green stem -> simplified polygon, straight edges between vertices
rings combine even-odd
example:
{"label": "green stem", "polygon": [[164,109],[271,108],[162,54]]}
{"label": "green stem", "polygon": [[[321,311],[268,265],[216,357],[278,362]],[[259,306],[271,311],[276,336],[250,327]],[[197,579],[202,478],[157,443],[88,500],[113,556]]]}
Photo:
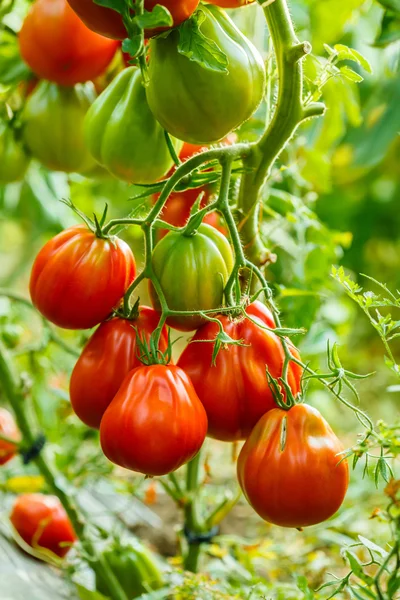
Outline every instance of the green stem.
{"label": "green stem", "polygon": [[[4,392],[14,412],[17,424],[23,437],[23,443],[24,447],[30,447],[35,443],[36,437],[31,428],[24,406],[26,400],[23,389],[10,357],[4,345],[0,341],[0,381]],[[51,493],[59,498],[85,551],[92,557],[97,556],[94,545],[86,535],[86,528],[85,521],[80,514],[68,490],[64,488],[59,476],[45,459],[41,452],[34,460]],[[118,600],[128,600],[120,585],[107,565],[101,564],[102,574],[106,579],[109,590],[113,599]],[[96,569],[96,560],[94,557],[92,567]]]}
{"label": "green stem", "polygon": [[[199,477],[199,470],[201,459],[201,452],[199,452],[194,459],[188,463],[186,475],[186,493],[187,499],[184,510],[185,520],[185,525],[188,530],[193,533],[202,533],[205,529],[206,524],[199,513],[199,499],[198,495]],[[184,559],[184,568],[189,571],[193,572],[197,572],[201,549],[201,545],[193,543],[189,544],[188,551]]]}

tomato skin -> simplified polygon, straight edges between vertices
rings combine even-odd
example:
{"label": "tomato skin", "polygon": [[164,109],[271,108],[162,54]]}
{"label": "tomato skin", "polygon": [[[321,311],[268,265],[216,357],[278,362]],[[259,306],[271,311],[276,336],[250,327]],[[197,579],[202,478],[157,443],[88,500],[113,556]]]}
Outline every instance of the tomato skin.
{"label": "tomato skin", "polygon": [[[214,228],[209,225],[202,223],[197,232],[191,236],[186,236],[180,233],[171,231],[157,244],[153,252],[152,261],[153,270],[159,281],[170,309],[177,311],[192,311],[217,309],[221,307],[223,299],[223,291],[233,267],[233,254],[229,243],[225,237]],[[191,331],[201,326],[206,321],[200,316],[170,316],[167,321],[168,325],[182,331]],[[156,310],[160,309],[158,298],[151,284],[150,293],[153,306]]]}
{"label": "tomato skin", "polygon": [[71,8],[66,0],[35,0],[23,23],[19,36],[19,42],[22,58],[39,78],[48,80],[64,86],[72,86],[95,78],[105,71],[112,59],[118,47],[118,43],[101,36],[88,29]]}
{"label": "tomato skin", "polygon": [[[126,181],[140,184],[153,183],[164,176],[174,164],[165,139],[164,131],[155,119],[148,106],[140,70],[134,67],[130,67],[123,70],[97,99],[88,111],[85,121],[85,135],[88,147],[96,161],[106,168],[115,176]],[[178,140],[172,139],[175,148],[178,153],[183,143]]]}
{"label": "tomato skin", "polygon": [[56,496],[49,496],[41,494],[25,494],[18,497],[15,502],[10,517],[10,521],[24,541],[29,545],[33,547],[38,546],[45,548],[62,558],[69,552],[70,546],[60,546],[61,543],[69,543],[73,544],[77,538],[71,523],[64,509],[59,500]]}
{"label": "tomato skin", "polygon": [[[274,378],[281,376],[284,362],[284,353],[280,339],[272,332],[261,328],[257,323],[275,328],[272,313],[258,300],[247,307],[246,311],[256,323],[244,318],[232,320],[227,316],[218,316],[226,332],[232,339],[243,340],[245,346],[229,345],[220,349],[214,366],[212,365],[213,343],[200,340],[214,340],[219,332],[219,326],[213,322],[206,323],[196,333],[193,338],[193,343],[189,343],[179,359],[178,364],[189,376],[207,413],[209,425],[208,435],[222,441],[234,441],[247,438],[262,415],[277,406],[267,381],[266,372],[267,367]],[[301,369],[290,362],[288,376],[288,380],[294,395],[300,391]],[[297,351],[292,347],[293,354],[298,356]]]}
{"label": "tomato skin", "polygon": [[[118,580],[127,597],[131,599],[142,595],[149,591],[149,589],[154,590],[161,588],[164,583],[162,575],[157,565],[155,556],[142,544],[138,542],[131,542],[128,546],[110,545],[103,553],[103,557]],[[96,571],[96,589],[106,597],[109,593],[107,585],[102,576],[102,570],[101,568]]]}
{"label": "tomato skin", "polygon": [[253,3],[255,1],[253,0],[207,0],[208,3],[224,8],[237,8],[241,7],[246,6]]}
{"label": "tomato skin", "polygon": [[95,98],[95,92],[92,84],[78,85],[74,87],[61,87],[46,81],[41,81],[29,98],[26,103],[21,116],[23,127],[22,134],[23,140],[33,156],[49,169],[57,171],[72,172],[87,172],[95,166],[95,162],[91,156],[84,140],[83,129],[84,116]]}
{"label": "tomato skin", "polygon": [[16,138],[15,133],[10,125],[0,120],[0,184],[8,184],[22,179],[27,169],[30,162],[30,158],[23,146]]}
{"label": "tomato skin", "polygon": [[[238,459],[237,472],[240,485],[250,505],[264,520],[279,526],[300,528],[320,523],[331,517],[341,506],[347,490],[349,479],[348,463],[340,454],[344,449],[340,441],[320,413],[314,408],[305,404],[298,404],[287,411],[277,408],[266,413],[259,421],[243,447]],[[286,442],[284,430],[286,424]]]}
{"label": "tomato skin", "polygon": [[[99,428],[102,416],[116,394],[123,380],[130,370],[142,365],[138,357],[139,350],[136,340],[136,329],[142,340],[148,341],[153,331],[157,328],[160,316],[157,312],[150,308],[144,306],[140,308],[138,319],[132,320],[114,318],[101,324],[89,340],[75,366],[71,376],[70,385],[70,396],[72,407],[79,418],[90,427]],[[168,348],[168,332],[164,327],[159,347],[162,352]]]}
{"label": "tomato skin", "polygon": [[[17,442],[21,441],[21,435],[13,416],[9,411],[4,408],[0,407],[0,433],[8,438]],[[18,453],[18,448],[13,444],[0,439],[0,465],[4,465],[14,457]]]}
{"label": "tomato skin", "polygon": [[[115,11],[97,5],[91,0],[68,0],[69,4],[86,25],[87,27],[100,34],[110,38],[120,40],[128,37],[128,35],[122,21],[121,15]],[[164,6],[170,11],[174,21],[174,26],[178,25],[191,16],[199,4],[199,0],[145,0],[145,9],[151,11],[157,3]],[[157,28],[159,29],[147,31],[145,35],[150,36],[169,28]]]}
{"label": "tomato skin", "polygon": [[207,416],[190,380],[183,370],[174,365],[152,365],[136,368],[127,375],[118,392],[104,414],[100,427],[100,441],[104,453],[110,461],[122,467],[151,476],[164,475],[177,469],[195,456],[203,444],[207,430]]}
{"label": "tomato skin", "polygon": [[223,10],[211,5],[201,5],[200,11],[206,16],[200,27],[205,36],[214,41],[227,57],[229,62],[229,73],[207,70],[178,52],[179,32],[173,30],[167,38],[158,37],[150,41],[149,82],[146,91],[149,106],[159,123],[172,135],[187,142],[195,144],[208,144],[220,140],[251,117],[263,98],[265,85],[265,70],[262,58],[254,47],[236,27]]}
{"label": "tomato skin", "polygon": [[78,225],[66,229],[46,243],[37,256],[32,267],[30,283],[30,293],[33,304],[41,314],[54,324],[67,329],[88,329],[107,318],[111,311],[116,307],[136,275],[135,261],[129,246],[123,241],[115,237],[110,240],[100,239],[85,225]]}

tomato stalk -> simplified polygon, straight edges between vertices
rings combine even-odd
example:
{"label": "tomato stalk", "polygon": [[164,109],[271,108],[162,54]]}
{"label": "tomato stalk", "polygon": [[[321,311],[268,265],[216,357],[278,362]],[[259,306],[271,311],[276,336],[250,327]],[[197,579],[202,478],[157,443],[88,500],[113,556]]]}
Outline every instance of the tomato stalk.
{"label": "tomato stalk", "polygon": [[[85,551],[94,559],[93,563],[95,566],[97,559],[99,566],[94,568],[101,568],[102,574],[106,580],[110,594],[114,600],[128,600],[121,587],[106,563],[97,553],[93,543],[87,535],[85,521],[79,511],[69,491],[61,481],[59,475],[41,453],[33,459],[44,479],[51,493],[57,496],[61,502]],[[22,445],[28,449],[35,444],[36,437],[30,425],[24,406],[26,399],[22,384],[14,368],[12,359],[0,340],[0,381],[4,392],[14,412],[17,424],[23,438]]]}

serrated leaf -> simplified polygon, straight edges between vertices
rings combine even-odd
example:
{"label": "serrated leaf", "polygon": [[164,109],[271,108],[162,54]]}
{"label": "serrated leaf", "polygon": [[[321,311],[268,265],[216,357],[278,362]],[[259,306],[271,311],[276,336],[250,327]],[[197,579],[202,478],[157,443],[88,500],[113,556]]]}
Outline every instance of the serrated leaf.
{"label": "serrated leaf", "polygon": [[141,29],[153,29],[159,27],[172,27],[174,23],[172,16],[168,9],[161,5],[157,4],[151,12],[145,10],[143,14],[139,16],[138,14],[134,19]]}
{"label": "serrated leaf", "polygon": [[352,48],[345,46],[341,44],[334,45],[334,49],[338,54],[339,60],[350,60],[355,62],[365,69],[368,73],[372,73],[372,68],[368,60],[360,53],[356,50]]}
{"label": "serrated leaf", "polygon": [[228,73],[228,59],[224,52],[222,52],[216,43],[202,34],[200,27],[206,16],[200,9],[192,18],[188,19],[180,26],[179,31],[180,40],[178,46],[178,52],[186,57],[190,60],[199,64],[205,69],[216,72],[224,73]]}

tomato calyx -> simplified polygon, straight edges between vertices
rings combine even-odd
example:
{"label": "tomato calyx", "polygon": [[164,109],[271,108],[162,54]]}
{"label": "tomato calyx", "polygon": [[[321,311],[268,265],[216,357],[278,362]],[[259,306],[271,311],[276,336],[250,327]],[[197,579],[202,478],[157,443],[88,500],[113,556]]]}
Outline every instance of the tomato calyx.
{"label": "tomato calyx", "polygon": [[113,316],[129,321],[135,321],[138,319],[140,311],[140,298],[138,298],[135,303],[131,308],[129,305],[129,303],[123,302],[122,306],[117,310],[115,311]]}
{"label": "tomato calyx", "polygon": [[290,386],[286,380],[285,376],[277,378],[272,377],[267,366],[266,370],[266,374],[268,385],[273,395],[278,408],[288,411],[294,406],[303,402],[302,396],[299,392],[295,397]]}
{"label": "tomato calyx", "polygon": [[84,213],[74,205],[70,199],[63,198],[61,201],[81,218],[87,226],[90,231],[99,239],[108,240],[112,243],[115,238],[115,236],[104,232],[105,228],[105,224],[107,216],[108,210],[108,205],[106,202],[100,221],[95,213],[93,213],[93,219],[91,219]]}
{"label": "tomato calyx", "polygon": [[160,322],[159,326],[151,334],[148,341],[140,336],[140,334],[137,328],[133,327],[136,334],[136,340],[138,351],[137,358],[146,366],[154,365],[156,364],[167,365],[171,362],[172,354],[172,343],[170,337],[170,331],[168,328],[168,342],[167,349],[163,352],[159,347],[160,333],[164,324]]}

